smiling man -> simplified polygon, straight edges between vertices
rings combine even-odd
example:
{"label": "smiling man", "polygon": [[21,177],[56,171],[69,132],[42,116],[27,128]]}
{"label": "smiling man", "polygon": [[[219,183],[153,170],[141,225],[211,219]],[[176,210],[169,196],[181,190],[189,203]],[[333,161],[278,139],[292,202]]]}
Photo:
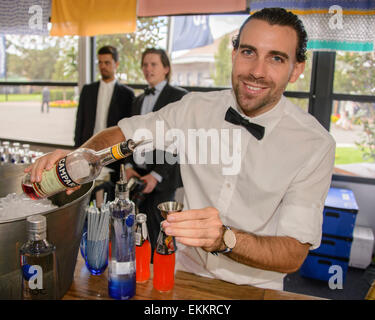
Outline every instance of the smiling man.
{"label": "smiling man", "polygon": [[[320,246],[323,208],[330,184],[334,161],[335,143],[329,133],[310,115],[284,97],[283,93],[288,83],[296,81],[304,69],[307,38],[302,22],[295,15],[280,8],[268,8],[251,15],[243,24],[238,35],[233,41],[232,66],[232,89],[205,93],[189,93],[179,101],[171,104],[156,112],[141,116],[121,120],[116,127],[105,130],[87,142],[84,146],[99,149],[133,136],[138,128],[147,128],[156,136],[155,121],[164,121],[165,131],[177,128],[187,136],[190,129],[218,130],[227,132],[242,131],[236,149],[230,138],[225,140],[226,146],[241,157],[241,168],[239,173],[224,175],[222,169],[226,163],[188,163],[180,165],[185,194],[183,212],[169,215],[163,226],[166,233],[176,237],[178,244],[176,268],[208,277],[216,278],[242,285],[247,284],[265,288],[282,289],[284,276],[299,269],[309,250]],[[31,179],[39,179],[43,168],[48,168],[66,153],[62,151],[57,151],[38,160],[32,168]],[[195,153],[205,152],[197,144]]]}

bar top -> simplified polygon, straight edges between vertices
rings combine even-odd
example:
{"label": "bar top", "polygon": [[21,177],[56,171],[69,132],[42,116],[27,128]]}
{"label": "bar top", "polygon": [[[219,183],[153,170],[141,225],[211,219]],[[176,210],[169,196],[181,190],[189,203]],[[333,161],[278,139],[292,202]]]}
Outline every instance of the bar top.
{"label": "bar top", "polygon": [[[152,277],[147,281],[143,283],[137,283],[136,288],[136,294],[131,300],[321,300],[322,298],[269,289],[264,289],[246,285],[237,285],[220,280],[207,278],[180,271],[177,271],[175,277],[175,284],[173,290],[166,292],[159,292],[153,288]],[[106,300],[111,299],[108,294],[108,271],[106,270],[102,275],[96,276],[91,275],[86,267],[82,256],[78,253],[73,282],[69,290],[62,299],[65,300]]]}

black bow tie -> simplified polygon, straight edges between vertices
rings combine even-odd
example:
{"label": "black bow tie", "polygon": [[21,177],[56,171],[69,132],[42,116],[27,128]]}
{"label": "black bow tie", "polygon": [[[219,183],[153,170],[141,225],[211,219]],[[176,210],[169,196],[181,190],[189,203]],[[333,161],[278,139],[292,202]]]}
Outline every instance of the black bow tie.
{"label": "black bow tie", "polygon": [[248,120],[244,118],[235,110],[231,107],[229,107],[227,111],[225,116],[225,120],[231,123],[236,125],[240,125],[247,129],[256,139],[260,140],[262,139],[264,135],[265,129],[263,126],[253,123],[249,122]]}
{"label": "black bow tie", "polygon": [[144,89],[144,91],[145,95],[149,95],[150,94],[154,95],[155,93],[155,88],[153,87],[150,88],[148,87]]}

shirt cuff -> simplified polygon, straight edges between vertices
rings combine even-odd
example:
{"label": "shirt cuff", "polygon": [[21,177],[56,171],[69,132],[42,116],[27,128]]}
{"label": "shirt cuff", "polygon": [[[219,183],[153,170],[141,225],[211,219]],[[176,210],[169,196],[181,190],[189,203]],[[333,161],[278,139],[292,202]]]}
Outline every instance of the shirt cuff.
{"label": "shirt cuff", "polygon": [[160,183],[162,182],[163,178],[163,177],[154,171],[151,171],[150,174]]}
{"label": "shirt cuff", "polygon": [[125,169],[133,168],[133,165],[130,163],[126,163],[125,165]]}

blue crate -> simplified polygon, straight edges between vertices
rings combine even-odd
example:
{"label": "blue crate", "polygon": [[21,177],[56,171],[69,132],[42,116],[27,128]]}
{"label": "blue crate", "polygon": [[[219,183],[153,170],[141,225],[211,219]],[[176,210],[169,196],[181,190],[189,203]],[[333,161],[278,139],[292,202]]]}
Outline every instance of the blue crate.
{"label": "blue crate", "polygon": [[338,209],[342,209],[346,211],[351,211],[349,212],[357,213],[359,208],[358,207],[354,194],[352,190],[346,189],[330,187],[327,197],[325,201],[325,206]]}
{"label": "blue crate", "polygon": [[314,250],[309,251],[312,253],[324,255],[340,257],[344,258],[348,258],[350,257],[350,253],[352,242],[352,238],[342,238],[334,236],[328,235],[323,234],[320,247]]}
{"label": "blue crate", "polygon": [[322,232],[325,234],[329,234],[343,237],[347,237],[352,238],[355,224],[356,217],[358,212],[358,206],[352,191],[348,189],[343,189],[330,187],[325,203],[325,206],[323,212],[323,221]]}
{"label": "blue crate", "polygon": [[352,238],[356,219],[356,213],[349,212],[342,210],[338,210],[333,208],[325,207],[323,211],[323,221],[322,232],[328,234],[344,237],[348,237]]}
{"label": "blue crate", "polygon": [[309,254],[300,269],[300,274],[301,276],[320,280],[328,282],[331,277],[336,273],[332,270],[331,274],[329,271],[331,266],[340,266],[342,269],[343,283],[345,280],[348,268],[349,259],[340,258],[317,255],[310,253]]}

